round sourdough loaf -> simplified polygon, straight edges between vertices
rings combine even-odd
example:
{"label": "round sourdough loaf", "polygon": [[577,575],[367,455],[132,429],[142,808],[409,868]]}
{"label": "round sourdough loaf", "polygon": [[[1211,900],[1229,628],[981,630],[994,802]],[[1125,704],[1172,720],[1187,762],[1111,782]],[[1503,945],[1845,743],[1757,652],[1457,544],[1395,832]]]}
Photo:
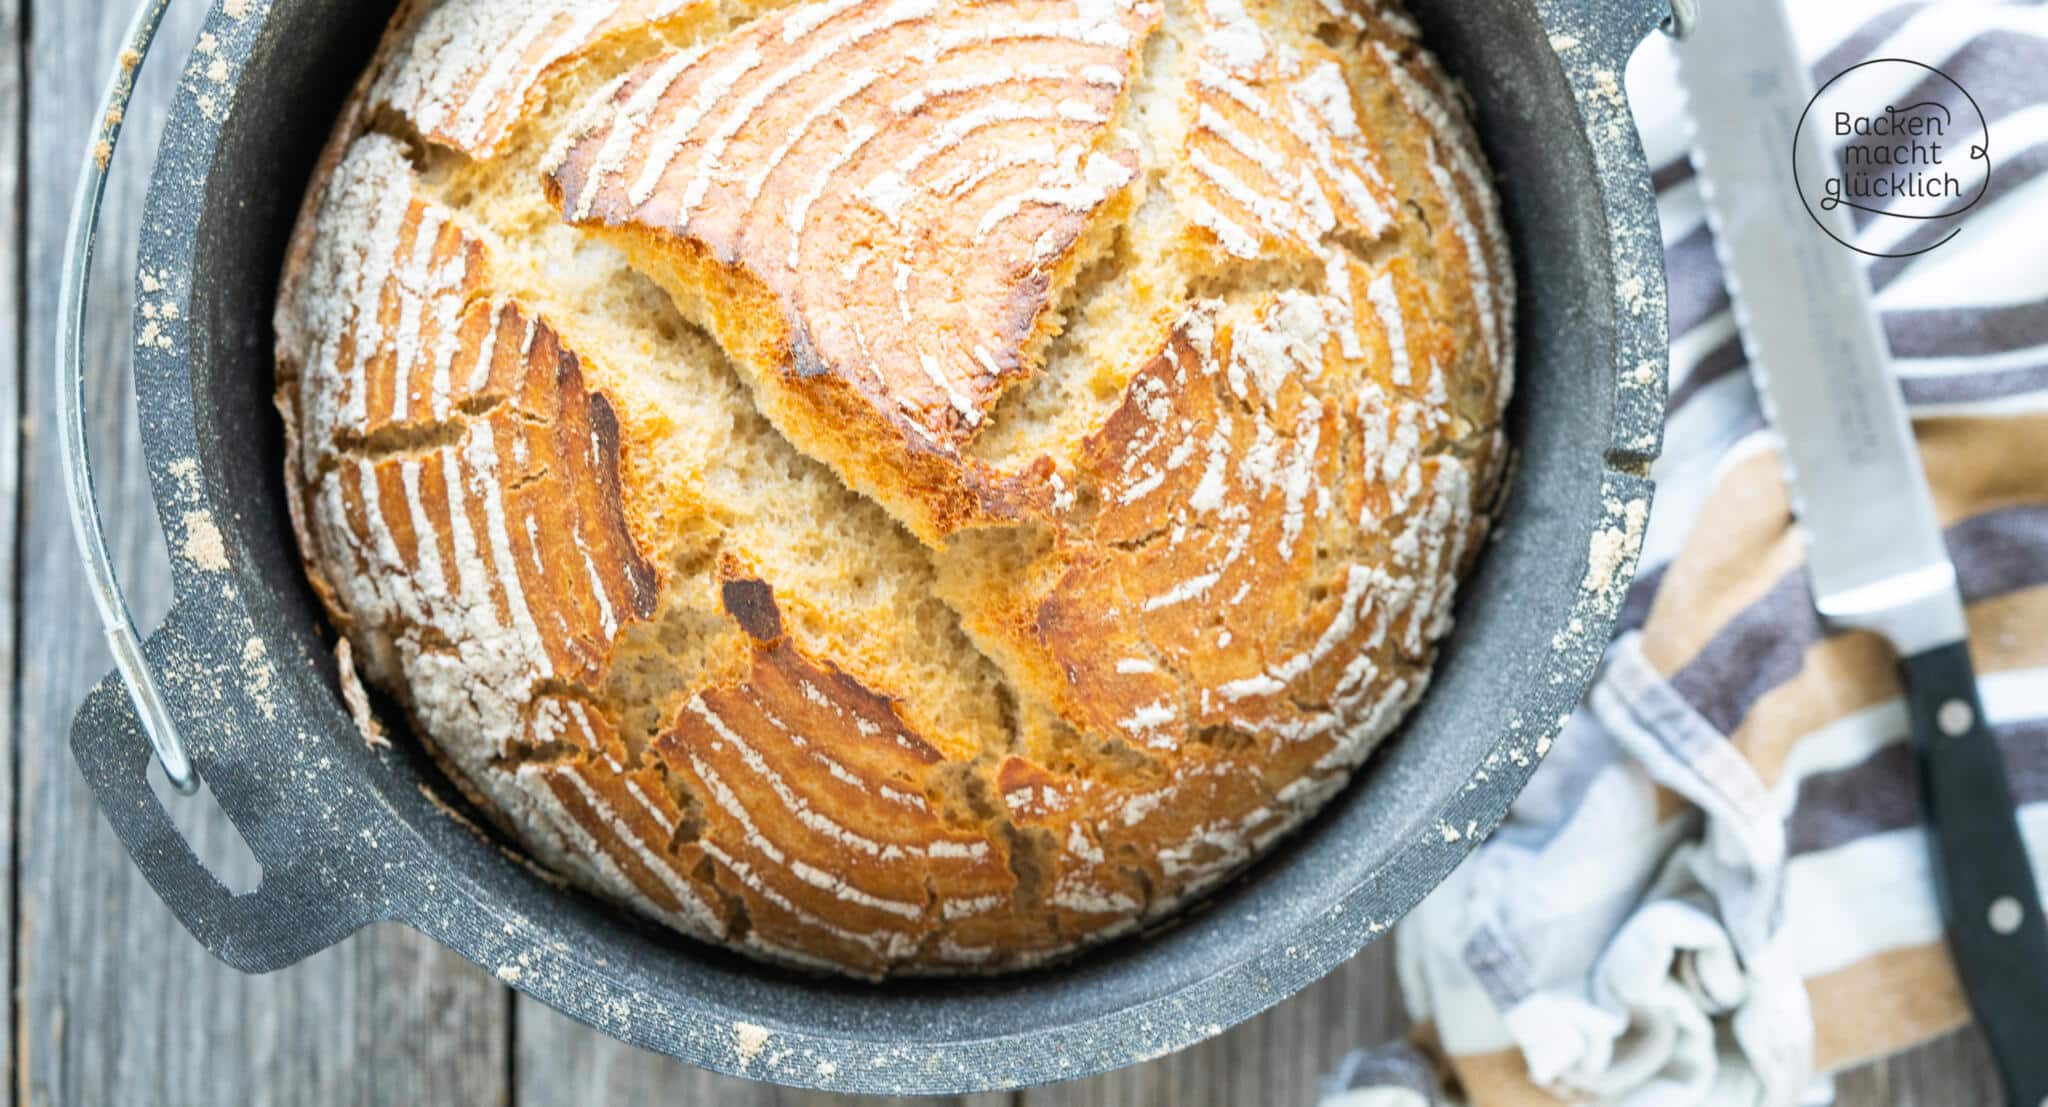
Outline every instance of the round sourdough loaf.
{"label": "round sourdough loaf", "polygon": [[688,933],[774,959],[868,975],[1023,967],[1157,919],[1234,871],[1328,800],[1419,696],[1500,480],[1512,359],[1512,269],[1491,188],[1463,108],[1398,9],[1366,0],[451,0],[403,5],[324,155],[292,243],[277,306],[278,381],[295,523],[310,576],[367,679],[395,699],[461,785],[548,867]]}

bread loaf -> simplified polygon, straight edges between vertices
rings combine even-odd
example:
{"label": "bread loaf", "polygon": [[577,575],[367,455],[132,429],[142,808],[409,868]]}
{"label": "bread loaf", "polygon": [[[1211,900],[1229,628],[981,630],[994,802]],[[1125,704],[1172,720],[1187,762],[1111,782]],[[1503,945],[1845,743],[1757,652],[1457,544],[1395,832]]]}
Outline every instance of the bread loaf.
{"label": "bread loaf", "polygon": [[463,787],[548,867],[686,933],[773,960],[868,975],[1025,967],[1161,918],[1237,870],[1332,797],[1420,695],[1500,482],[1513,352],[1513,273],[1491,186],[1463,109],[1398,9],[1355,0],[446,0],[403,6],[335,132],[300,216],[277,302],[277,398],[288,433],[287,485],[307,570],[367,681],[392,697]]}

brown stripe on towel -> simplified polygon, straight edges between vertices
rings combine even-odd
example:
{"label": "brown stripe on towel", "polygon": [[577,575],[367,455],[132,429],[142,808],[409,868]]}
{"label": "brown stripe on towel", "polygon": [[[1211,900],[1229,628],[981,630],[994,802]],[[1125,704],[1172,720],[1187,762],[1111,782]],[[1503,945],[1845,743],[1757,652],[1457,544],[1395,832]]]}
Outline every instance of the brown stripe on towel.
{"label": "brown stripe on towel", "polygon": [[1965,1009],[1946,947],[1938,942],[1886,951],[1830,973],[1807,978],[1805,983],[1815,1022],[1815,1065],[1818,1070],[1831,1071],[1865,1062],[1927,1040],[1963,1025]]}
{"label": "brown stripe on towel", "polygon": [[[1737,730],[1756,701],[1797,674],[1811,645],[1825,638],[1803,570],[1795,570],[1782,576],[1764,597],[1739,613],[1671,679],[1673,686],[1702,716],[1725,734]],[[2048,582],[2048,505],[2027,504],[1993,511],[1960,521],[1946,531],[1947,543],[1966,602],[1997,596]]]}
{"label": "brown stripe on towel", "polygon": [[[1890,648],[1871,634],[1843,634],[1815,643],[1806,653],[1798,675],[1756,700],[1730,738],[1769,788],[1782,777],[1789,749],[1816,731],[1851,714],[1897,697],[1896,659]],[[2037,587],[1972,604],[1968,610],[1973,657],[1980,675],[2048,666],[2048,645],[2037,629],[2048,624],[2048,587]],[[2016,627],[2030,628],[2015,634]]]}
{"label": "brown stripe on towel", "polygon": [[[1728,467],[1702,507],[1688,542],[1668,569],[1644,626],[1644,654],[1661,673],[1679,675],[1718,639],[1743,630],[1741,622],[1754,604],[1807,603],[1798,574],[1802,553],[1785,492],[1779,455],[1772,449],[1744,456]],[[1990,418],[1966,416],[1924,419],[1915,426],[1940,521],[1951,528],[1971,516],[2022,505],[2048,504],[2048,438],[2048,412]],[[1977,597],[2035,584],[2028,569],[2001,564],[2020,535],[2044,535],[2032,548],[2048,550],[2048,533],[2033,519],[1998,522],[1999,534],[1985,534],[1973,525],[1951,534],[1951,547],[1961,565],[1965,586]],[[1744,656],[1752,644],[1741,640],[1729,653]],[[1730,714],[1702,710],[1709,718],[1728,723]]]}
{"label": "brown stripe on towel", "polygon": [[1763,450],[1744,456],[1728,468],[1700,512],[1700,521],[1683,550],[1668,569],[1645,624],[1643,646],[1646,658],[1666,676],[1680,669],[1727,624],[1768,591],[1774,582],[1799,564],[1800,547],[1790,531],[1790,512],[1775,451]]}
{"label": "brown stripe on towel", "polygon": [[1479,1054],[1453,1054],[1450,1059],[1458,1082],[1469,1102],[1487,1107],[1565,1107],[1569,1101],[1558,1098],[1531,1083],[1524,1057],[1517,1048]]}

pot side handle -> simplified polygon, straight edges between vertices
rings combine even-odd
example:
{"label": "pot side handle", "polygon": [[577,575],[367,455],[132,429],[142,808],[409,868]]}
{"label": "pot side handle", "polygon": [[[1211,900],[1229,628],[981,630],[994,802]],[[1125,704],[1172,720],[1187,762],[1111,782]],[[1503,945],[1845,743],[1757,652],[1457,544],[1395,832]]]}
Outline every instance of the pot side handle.
{"label": "pot side handle", "polygon": [[1699,16],[1699,0],[1532,0],[1579,116],[1575,140],[1584,144],[1590,157],[1605,218],[1604,226],[1587,232],[1604,236],[1610,288],[1604,305],[1590,300],[1585,306],[1613,321],[1611,361],[1614,415],[1605,457],[1611,472],[1644,476],[1661,453],[1668,382],[1669,344],[1664,255],[1655,193],[1623,77],[1632,56],[1654,34],[1684,37]]}
{"label": "pot side handle", "polygon": [[[109,675],[89,695],[72,724],[72,752],[106,819],[154,890],[198,941],[223,962],[243,972],[258,973],[284,968],[343,939],[381,916],[373,896],[343,890],[341,877],[318,834],[302,836],[281,825],[247,826],[236,816],[229,817],[264,869],[256,889],[240,895],[230,892],[199,859],[154,792],[147,777],[152,751],[119,673]],[[159,642],[153,638],[149,652],[158,653]]]}
{"label": "pot side handle", "polygon": [[[236,758],[239,735],[187,687],[173,686],[168,697],[156,676],[161,671],[187,678],[198,611],[181,598],[163,627],[145,645],[133,622],[106,544],[95,496],[86,434],[83,343],[92,261],[109,169],[141,64],[146,58],[169,0],[137,0],[120,63],[107,78],[97,129],[88,143],[74,198],[60,298],[55,388],[63,437],[65,477],[75,535],[117,669],[90,694],[73,723],[72,751],[108,821],[155,890],[199,941],[228,965],[247,972],[266,972],[294,963],[383,916],[376,893],[355,887],[361,871],[318,830],[295,825],[286,815],[291,806],[277,790],[290,782],[254,780]],[[190,796],[201,784],[193,754],[211,755],[223,808],[264,869],[260,884],[248,894],[233,894],[202,864],[151,788],[146,773],[154,755],[175,791]]]}

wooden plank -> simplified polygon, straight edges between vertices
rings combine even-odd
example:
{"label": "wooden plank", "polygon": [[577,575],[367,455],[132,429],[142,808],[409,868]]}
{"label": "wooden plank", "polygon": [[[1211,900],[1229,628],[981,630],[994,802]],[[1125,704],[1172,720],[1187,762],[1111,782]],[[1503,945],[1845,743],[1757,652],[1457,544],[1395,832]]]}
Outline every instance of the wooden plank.
{"label": "wooden plank", "polygon": [[1172,1104],[1176,1107],[1241,1107],[1248,1104],[1314,1105],[1320,1093],[1320,1080],[1350,1050],[1396,1039],[1408,1025],[1395,982],[1392,941],[1380,941],[1296,997],[1210,1041],[1162,1059],[1091,1078],[1025,1091],[1021,1107],[1122,1107],[1133,1104]]}
{"label": "wooden plank", "polygon": [[[26,114],[22,68],[26,47],[21,0],[0,0],[0,364],[19,361],[24,351],[25,265],[21,246],[26,200],[22,161],[22,132]],[[0,772],[0,827],[14,828],[17,809],[12,768],[16,760],[17,586],[16,562],[19,485],[19,435],[8,427],[0,432],[0,767],[10,771]],[[0,943],[0,978],[12,982],[14,967],[11,927],[15,908],[15,876],[12,850],[0,851],[0,929],[9,939]],[[18,425],[21,409],[20,372],[0,372],[0,411]],[[0,1072],[14,1072],[13,1033],[0,1043]]]}
{"label": "wooden plank", "polygon": [[1994,1104],[2004,1102],[1982,1035],[1973,1026],[1915,1049],[1847,1073],[1838,1078],[1836,1107],[1953,1107],[1966,1104]]}
{"label": "wooden plank", "polygon": [[523,996],[517,1010],[515,1103],[532,1105],[666,1103],[710,1107],[1013,1107],[1016,1097],[1005,1093],[949,1098],[857,1097],[794,1091],[714,1074],[665,1057],[628,1047]]}
{"label": "wooden plank", "polygon": [[[16,1095],[35,1104],[507,1103],[508,996],[494,980],[425,940],[395,927],[379,928],[283,973],[249,978],[223,967],[191,940],[138,875],[98,814],[65,745],[70,716],[83,693],[111,665],[91,616],[67,521],[50,402],[51,319],[72,181],[98,94],[131,4],[45,2],[33,11],[29,57],[28,339],[23,566],[23,626],[34,628],[35,653],[22,672],[20,710],[22,796],[16,840],[20,852]],[[180,63],[209,4],[173,3],[159,56],[149,67],[116,169],[87,352],[100,492],[119,566],[144,626],[161,617],[169,600],[167,563],[143,475],[127,370],[131,269],[147,171]],[[179,809],[204,857],[233,832],[219,815]]]}

